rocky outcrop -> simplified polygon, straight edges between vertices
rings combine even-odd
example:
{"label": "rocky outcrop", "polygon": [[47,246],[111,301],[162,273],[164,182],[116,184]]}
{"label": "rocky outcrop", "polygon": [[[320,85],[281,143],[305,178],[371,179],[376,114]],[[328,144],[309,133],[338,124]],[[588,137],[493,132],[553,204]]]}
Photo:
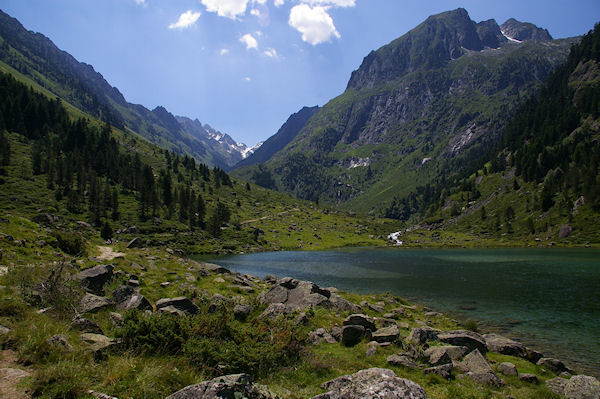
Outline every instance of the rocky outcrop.
{"label": "rocky outcrop", "polygon": [[564,389],[564,394],[567,399],[600,399],[600,382],[594,377],[583,375],[578,375],[570,378],[566,383]]}
{"label": "rocky outcrop", "polygon": [[386,362],[394,366],[403,366],[409,368],[416,368],[419,366],[418,365],[413,359],[408,356],[402,354],[398,355],[399,354],[394,354],[392,355],[391,355],[386,358]]}
{"label": "rocky outcrop", "polygon": [[486,344],[490,351],[497,352],[502,354],[524,358],[528,357],[526,349],[524,345],[518,342],[496,334],[487,334],[483,336],[485,340]]}
{"label": "rocky outcrop", "polygon": [[88,293],[86,293],[80,302],[79,307],[81,313],[93,313],[103,309],[109,307],[113,304],[109,298]]}
{"label": "rocky outcrop", "polygon": [[479,334],[471,331],[463,330],[457,330],[445,332],[438,334],[438,339],[443,342],[453,345],[458,346],[463,346],[467,347],[470,352],[476,349],[482,354],[485,354],[487,351],[487,345],[483,337]]}
{"label": "rocky outcrop", "polygon": [[535,41],[548,41],[552,40],[552,37],[546,29],[540,28],[531,23],[525,23],[518,21],[514,18],[510,18],[500,26],[502,33],[513,40],[524,41],[530,40]]}
{"label": "rocky outcrop", "polygon": [[122,310],[138,309],[139,310],[152,310],[152,306],[148,300],[142,295],[132,287],[128,286],[120,286],[114,291],[112,295],[113,301],[116,305],[117,309]]}
{"label": "rocky outcrop", "polygon": [[429,363],[434,366],[448,363],[452,363],[452,361],[457,361],[463,358],[468,352],[468,348],[463,346],[441,346],[439,347],[430,347],[424,352],[424,356],[427,358]]}
{"label": "rocky outcrop", "polygon": [[342,336],[341,340],[344,345],[349,347],[355,345],[360,342],[365,334],[365,330],[364,326],[360,325],[345,325],[342,329]]}
{"label": "rocky outcrop", "polygon": [[548,389],[549,390],[554,393],[560,395],[564,395],[565,388],[568,381],[569,380],[559,377],[558,377],[551,379],[547,380],[545,384]]}
{"label": "rocky outcrop", "polygon": [[475,349],[465,357],[461,363],[457,363],[457,368],[462,371],[466,372],[467,376],[477,382],[495,386],[500,386],[504,384],[495,374],[483,355],[482,355],[478,349]]}
{"label": "rocky outcrop", "polygon": [[113,278],[113,265],[98,265],[82,271],[74,275],[73,279],[80,282],[85,289],[97,295],[102,295],[103,291],[103,286]]}
{"label": "rocky outcrop", "polygon": [[71,323],[71,327],[86,333],[100,334],[104,334],[104,333],[100,326],[95,322],[91,320],[85,318],[79,317],[75,317]]}
{"label": "rocky outcrop", "polygon": [[156,302],[156,308],[160,311],[163,307],[168,309],[165,311],[170,311],[169,307],[175,309],[175,313],[183,312],[183,314],[194,315],[199,313],[199,308],[189,299],[185,297],[177,297],[175,298],[162,298]]}
{"label": "rocky outcrop", "polygon": [[321,342],[325,342],[331,344],[338,342],[325,328],[320,328],[316,330],[311,332],[310,331],[307,341],[310,344],[317,345],[321,343]]}
{"label": "rocky outcrop", "polygon": [[284,305],[284,313],[290,313],[299,310],[321,306],[335,309],[339,311],[353,311],[361,308],[347,301],[335,293],[320,287],[313,282],[296,280],[290,277],[286,277],[279,280],[266,292],[260,294],[259,299],[263,304],[275,304],[280,303]]}
{"label": "rocky outcrop", "polygon": [[373,332],[371,339],[376,342],[381,343],[391,343],[397,340],[399,335],[399,331],[398,326],[394,324],[388,327],[381,328]]}
{"label": "rocky outcrop", "polygon": [[68,340],[68,336],[64,334],[58,334],[52,336],[46,340],[47,345],[58,347],[70,352],[74,349],[73,348],[71,344],[70,344]]}
{"label": "rocky outcrop", "polygon": [[443,378],[448,380],[452,378],[452,372],[453,366],[450,362],[449,364],[444,364],[437,366],[429,368],[424,369],[423,372],[425,374],[435,374]]}
{"label": "rocky outcrop", "polygon": [[513,363],[507,362],[503,362],[498,365],[497,370],[501,373],[508,376],[517,376],[518,372],[516,367]]}
{"label": "rocky outcrop", "polygon": [[376,330],[375,321],[372,317],[364,314],[353,314],[344,319],[343,325],[358,325],[363,326],[365,330],[374,331]]}
{"label": "rocky outcrop", "polygon": [[242,398],[251,399],[277,399],[278,397],[270,392],[266,387],[258,385],[252,383],[250,376],[246,374],[236,374],[219,377],[193,385],[188,386],[170,395],[165,399],[238,399]]}
{"label": "rocky outcrop", "polygon": [[412,381],[400,378],[392,371],[388,369],[374,368],[359,371],[351,375],[346,375],[324,383],[322,387],[328,391],[311,399],[353,399],[374,398],[397,399],[426,399],[427,397],[424,389],[420,386]]}
{"label": "rocky outcrop", "polygon": [[98,361],[105,360],[109,351],[117,344],[117,341],[101,334],[85,333],[80,335],[81,340],[88,345],[88,349],[92,352],[95,360]]}
{"label": "rocky outcrop", "polygon": [[438,339],[437,331],[427,327],[420,327],[418,328],[413,328],[405,340],[407,343],[415,345],[423,345],[429,340],[434,340]]}

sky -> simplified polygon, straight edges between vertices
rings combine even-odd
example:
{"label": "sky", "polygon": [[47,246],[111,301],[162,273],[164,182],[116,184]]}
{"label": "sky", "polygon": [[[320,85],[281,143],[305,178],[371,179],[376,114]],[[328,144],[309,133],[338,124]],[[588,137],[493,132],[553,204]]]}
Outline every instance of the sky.
{"label": "sky", "polygon": [[511,17],[546,28],[554,38],[582,35],[600,21],[600,0],[506,0],[498,1],[468,0],[459,1],[447,0],[418,1],[408,0],[0,0],[0,9],[16,18],[28,29],[46,35],[59,47],[81,61],[92,65],[112,85],[118,88],[129,102],[141,104],[151,109],[161,105],[174,114],[200,120],[250,146],[273,135],[291,114],[306,106],[323,105],[344,91],[352,71],[358,68],[366,55],[409,31],[431,15],[461,7],[465,8],[475,22],[494,18],[499,24]]}

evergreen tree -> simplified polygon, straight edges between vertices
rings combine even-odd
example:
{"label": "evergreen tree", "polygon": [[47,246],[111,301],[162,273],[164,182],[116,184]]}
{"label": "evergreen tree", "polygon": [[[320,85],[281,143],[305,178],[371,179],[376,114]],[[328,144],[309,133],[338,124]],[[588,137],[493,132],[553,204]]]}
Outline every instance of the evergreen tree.
{"label": "evergreen tree", "polygon": [[103,239],[108,240],[112,238],[113,236],[113,231],[108,221],[105,221],[103,225],[102,226],[100,234]]}

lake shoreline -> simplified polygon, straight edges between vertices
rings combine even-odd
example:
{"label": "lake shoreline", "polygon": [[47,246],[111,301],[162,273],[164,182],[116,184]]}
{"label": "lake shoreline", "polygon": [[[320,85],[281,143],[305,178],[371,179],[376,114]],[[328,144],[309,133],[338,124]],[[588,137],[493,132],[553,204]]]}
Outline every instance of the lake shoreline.
{"label": "lake shoreline", "polygon": [[[530,333],[532,328],[535,333],[539,326],[527,326],[532,322],[525,318],[520,319],[515,317],[492,320],[488,317],[479,317],[477,310],[473,312],[469,309],[460,310],[460,309],[449,310],[447,306],[439,306],[439,301],[433,301],[423,296],[395,291],[393,292],[415,303],[422,304],[426,307],[460,320],[466,320],[470,319],[477,320],[478,324],[491,331],[499,332],[506,336],[515,338],[533,348],[544,349],[555,356],[568,362],[575,368],[589,374],[598,375],[593,366],[595,363],[594,356],[589,354],[590,358],[581,361],[582,357],[575,352],[569,356],[573,348],[562,345],[547,345],[554,340],[547,338],[540,338],[539,334]],[[271,268],[269,274],[274,274],[280,277],[289,276],[305,280],[314,281],[318,284],[333,285],[345,291],[359,294],[380,293],[388,291],[383,289],[374,290],[354,289],[344,286],[340,287],[329,280],[325,282],[310,278],[303,269],[301,273],[287,272],[274,272]],[[431,250],[431,248],[401,248],[409,251],[399,251],[386,247],[370,247],[368,248],[345,248],[338,251],[348,251],[353,252],[365,250],[374,251],[393,251],[399,253],[413,253],[425,250]],[[216,259],[206,256],[201,256],[202,260],[220,264],[232,270],[261,277],[261,273],[250,273],[247,267],[236,267],[226,262],[224,263],[220,260],[231,256],[220,256]],[[333,251],[279,251],[273,252],[244,255],[241,256],[260,256],[272,254],[309,254],[328,253]],[[547,254],[571,250],[571,248],[547,248],[533,248]],[[436,248],[434,250],[450,254],[466,250],[461,248]],[[500,248],[504,251],[509,250],[519,251],[528,250],[525,248]],[[593,249],[573,249],[593,254]],[[486,250],[495,251],[493,248],[478,248],[477,251]],[[577,351],[584,352],[586,348],[576,347]],[[507,321],[512,321],[509,326]],[[466,296],[463,300],[469,300]],[[477,302],[474,306],[480,306]]]}

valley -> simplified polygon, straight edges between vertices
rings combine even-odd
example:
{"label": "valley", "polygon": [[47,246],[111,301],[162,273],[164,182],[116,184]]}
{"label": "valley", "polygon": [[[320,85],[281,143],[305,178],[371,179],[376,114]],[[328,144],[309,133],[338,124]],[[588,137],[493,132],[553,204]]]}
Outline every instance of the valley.
{"label": "valley", "polygon": [[461,8],[433,15],[391,43],[369,53],[350,77],[345,91],[322,106],[306,106],[290,116],[273,136],[251,148],[197,118],[174,115],[161,105],[153,109],[130,103],[89,64],[81,63],[41,34],[28,31],[18,21],[0,10],[0,340],[2,361],[0,394],[36,398],[353,398],[390,396],[396,398],[597,398],[600,393],[596,328],[600,207],[600,83],[600,25],[581,37],[554,39],[547,30],[512,18],[500,25],[494,20],[476,22]]}

